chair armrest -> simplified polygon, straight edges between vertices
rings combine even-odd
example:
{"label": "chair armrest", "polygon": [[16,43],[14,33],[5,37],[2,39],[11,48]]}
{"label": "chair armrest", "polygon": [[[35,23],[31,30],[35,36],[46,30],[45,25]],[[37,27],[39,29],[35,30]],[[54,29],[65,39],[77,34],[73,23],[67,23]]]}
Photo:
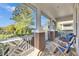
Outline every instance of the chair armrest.
{"label": "chair armrest", "polygon": [[62,46],[54,42],[53,41],[53,45],[55,45],[58,49],[60,47],[64,49],[67,49]]}

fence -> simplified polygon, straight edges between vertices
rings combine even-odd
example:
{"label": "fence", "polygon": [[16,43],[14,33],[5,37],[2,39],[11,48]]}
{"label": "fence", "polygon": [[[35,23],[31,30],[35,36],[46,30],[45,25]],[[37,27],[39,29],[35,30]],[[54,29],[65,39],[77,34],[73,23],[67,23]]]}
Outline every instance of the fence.
{"label": "fence", "polygon": [[6,40],[2,41],[0,41],[0,47],[1,45],[0,51],[0,55],[3,56],[21,56],[24,55],[22,56],[27,55],[30,53],[34,50],[34,46],[33,48],[34,44],[34,39],[33,35],[28,35],[30,36],[25,35],[27,36],[16,37],[14,38],[10,38]]}

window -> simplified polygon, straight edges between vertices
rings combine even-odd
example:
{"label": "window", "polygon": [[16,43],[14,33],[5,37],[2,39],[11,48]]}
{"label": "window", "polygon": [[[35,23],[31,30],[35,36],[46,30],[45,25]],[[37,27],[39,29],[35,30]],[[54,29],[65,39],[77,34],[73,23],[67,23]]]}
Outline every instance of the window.
{"label": "window", "polygon": [[70,24],[63,24],[63,26],[69,27],[67,26],[72,26],[71,22]]}
{"label": "window", "polygon": [[31,9],[32,13],[32,23],[30,27],[33,28],[34,31],[36,28],[36,8],[34,8],[34,7],[30,5],[31,6],[25,6]]}
{"label": "window", "polygon": [[32,10],[32,15],[33,19],[32,20],[33,24],[32,25],[35,30],[36,28],[36,11],[34,10]]}
{"label": "window", "polygon": [[49,20],[46,16],[42,15],[41,16],[41,26],[43,30],[48,30],[48,20]]}

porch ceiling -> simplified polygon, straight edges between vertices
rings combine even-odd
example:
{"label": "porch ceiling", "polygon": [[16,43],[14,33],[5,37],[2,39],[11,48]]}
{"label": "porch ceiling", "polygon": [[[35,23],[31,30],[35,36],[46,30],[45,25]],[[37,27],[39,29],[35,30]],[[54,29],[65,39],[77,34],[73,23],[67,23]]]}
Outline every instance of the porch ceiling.
{"label": "porch ceiling", "polygon": [[[57,19],[61,19],[60,18],[69,16],[72,17],[69,15],[73,15],[73,3],[34,3],[32,4],[41,10],[45,12],[50,14],[52,16]],[[73,20],[73,17],[72,18]]]}

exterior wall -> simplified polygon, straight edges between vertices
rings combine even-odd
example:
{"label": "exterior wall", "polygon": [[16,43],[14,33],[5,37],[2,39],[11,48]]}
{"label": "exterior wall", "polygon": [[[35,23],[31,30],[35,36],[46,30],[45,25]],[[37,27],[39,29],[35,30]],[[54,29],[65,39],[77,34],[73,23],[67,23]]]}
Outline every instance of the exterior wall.
{"label": "exterior wall", "polygon": [[[63,31],[68,31],[66,30],[70,31],[69,30],[73,31],[73,20],[71,21],[61,21],[57,22],[57,29]],[[70,26],[66,26],[64,25],[69,25],[67,24],[71,24]]]}

